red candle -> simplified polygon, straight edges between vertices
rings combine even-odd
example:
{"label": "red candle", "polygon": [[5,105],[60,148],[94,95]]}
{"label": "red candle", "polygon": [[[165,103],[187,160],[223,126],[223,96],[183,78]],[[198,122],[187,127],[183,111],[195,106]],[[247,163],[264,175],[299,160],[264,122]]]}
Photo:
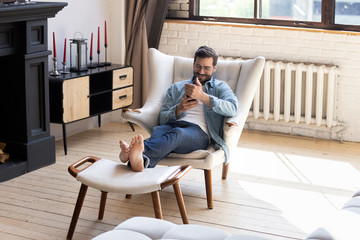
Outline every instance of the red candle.
{"label": "red candle", "polygon": [[55,34],[53,31],[53,50],[54,54],[53,55],[55,59],[56,57],[56,47],[55,38]]}
{"label": "red candle", "polygon": [[66,62],[66,39],[65,37],[64,48],[64,53],[63,58],[63,62]]}
{"label": "red candle", "polygon": [[97,50],[99,54],[100,51],[100,27],[98,27],[98,43]]}
{"label": "red candle", "polygon": [[90,52],[90,58],[94,57],[93,56],[93,33],[91,33],[91,39]]}
{"label": "red candle", "polygon": [[107,28],[106,19],[105,22],[105,46],[107,46]]}

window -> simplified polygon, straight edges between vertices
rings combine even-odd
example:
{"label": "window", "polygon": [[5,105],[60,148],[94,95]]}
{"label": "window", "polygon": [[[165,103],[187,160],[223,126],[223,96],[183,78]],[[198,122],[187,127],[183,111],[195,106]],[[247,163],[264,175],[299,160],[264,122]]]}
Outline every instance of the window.
{"label": "window", "polygon": [[270,25],[288,26],[329,29],[360,31],[360,0],[240,0],[224,0],[220,1],[216,0],[190,0],[190,11],[189,18],[193,20],[218,21],[226,22],[247,23]]}

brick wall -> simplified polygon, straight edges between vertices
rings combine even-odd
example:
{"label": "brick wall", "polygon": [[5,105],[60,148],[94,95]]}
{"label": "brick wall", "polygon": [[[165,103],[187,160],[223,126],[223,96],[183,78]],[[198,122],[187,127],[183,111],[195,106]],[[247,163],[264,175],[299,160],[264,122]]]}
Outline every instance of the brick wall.
{"label": "brick wall", "polygon": [[171,18],[188,18],[189,16],[189,0],[170,0],[169,3],[167,16]]}
{"label": "brick wall", "polygon": [[212,47],[221,55],[238,56],[250,58],[261,55],[268,59],[288,61],[305,62],[331,64],[339,66],[341,72],[338,81],[336,105],[336,119],[346,127],[344,132],[342,125],[331,129],[316,128],[300,125],[292,126],[290,130],[274,121],[265,123],[248,121],[246,127],[248,128],[266,131],[279,132],[322,138],[337,139],[360,142],[360,38],[360,34],[339,33],[311,30],[295,30],[283,28],[259,27],[241,25],[209,24],[204,23],[167,20],[164,25],[160,43],[159,50],[168,54],[189,57],[193,57],[194,51],[201,45],[208,45]]}

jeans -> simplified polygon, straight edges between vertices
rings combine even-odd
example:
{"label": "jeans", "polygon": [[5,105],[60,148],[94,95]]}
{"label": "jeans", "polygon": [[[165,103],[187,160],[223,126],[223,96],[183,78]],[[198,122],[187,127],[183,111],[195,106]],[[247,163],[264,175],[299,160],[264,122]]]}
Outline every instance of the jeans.
{"label": "jeans", "polygon": [[167,156],[171,152],[183,154],[189,153],[196,150],[205,149],[209,146],[210,142],[209,136],[197,125],[189,122],[183,121],[175,121],[162,125],[155,128],[150,138],[146,139],[144,142],[144,153],[143,151],[144,162],[149,162],[148,167],[152,168],[156,166],[158,162]]}

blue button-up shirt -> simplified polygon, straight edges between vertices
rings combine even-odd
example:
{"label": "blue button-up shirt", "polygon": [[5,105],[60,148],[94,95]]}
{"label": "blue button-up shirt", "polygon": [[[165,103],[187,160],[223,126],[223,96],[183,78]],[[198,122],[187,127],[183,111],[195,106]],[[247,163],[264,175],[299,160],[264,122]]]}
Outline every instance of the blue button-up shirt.
{"label": "blue button-up shirt", "polygon": [[[236,97],[232,90],[226,82],[211,78],[212,79],[205,83],[206,93],[209,95],[212,107],[211,108],[204,104],[204,111],[207,124],[211,139],[215,141],[217,150],[219,146],[225,151],[225,163],[227,163],[229,156],[229,151],[228,147],[223,139],[223,129],[225,117],[233,117],[237,114],[238,102]],[[168,89],[160,112],[159,121],[160,125],[173,121],[175,121],[185,116],[187,112],[183,112],[180,116],[176,117],[176,107],[180,102],[182,97],[185,93],[185,83],[193,83],[191,79],[183,81],[176,82]]]}

